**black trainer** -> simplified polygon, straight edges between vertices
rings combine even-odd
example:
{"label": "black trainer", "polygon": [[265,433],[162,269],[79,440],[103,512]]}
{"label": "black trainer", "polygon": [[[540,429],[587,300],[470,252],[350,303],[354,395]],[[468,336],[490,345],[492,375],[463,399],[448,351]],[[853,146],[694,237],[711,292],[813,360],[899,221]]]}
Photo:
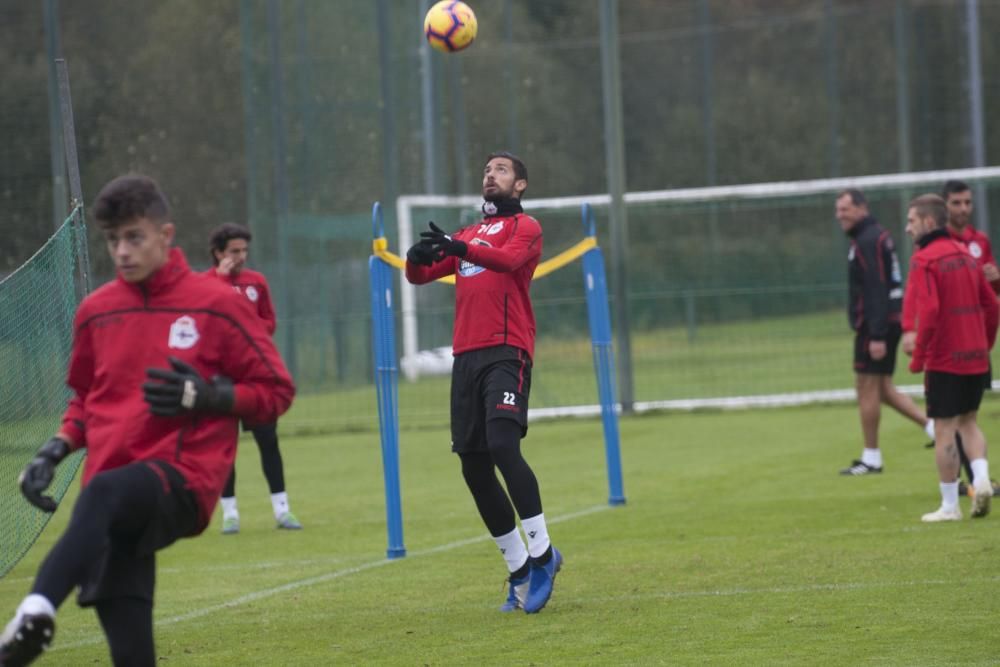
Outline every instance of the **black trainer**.
{"label": "black trainer", "polygon": [[9,624],[0,638],[0,667],[21,667],[29,664],[48,648],[52,641],[55,632],[54,619],[46,614],[27,614]]}
{"label": "black trainer", "polygon": [[872,474],[878,474],[882,473],[883,469],[881,466],[877,467],[869,465],[860,460],[854,460],[850,466],[839,471],[841,475],[858,476]]}

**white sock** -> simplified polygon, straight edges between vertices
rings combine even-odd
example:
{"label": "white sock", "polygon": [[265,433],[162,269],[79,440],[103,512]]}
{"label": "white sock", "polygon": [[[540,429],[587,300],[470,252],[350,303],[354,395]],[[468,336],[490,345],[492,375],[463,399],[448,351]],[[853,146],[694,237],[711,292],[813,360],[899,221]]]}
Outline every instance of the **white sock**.
{"label": "white sock", "polygon": [[528,542],[528,551],[532,557],[537,558],[543,555],[550,545],[550,541],[543,513],[539,515],[525,519],[522,519],[521,523]]}
{"label": "white sock", "polygon": [[19,606],[17,612],[18,615],[36,615],[43,614],[54,618],[56,613],[52,604],[47,598],[40,594],[32,593],[25,597]]}
{"label": "white sock", "polygon": [[990,486],[990,481],[987,458],[978,458],[970,462],[973,473],[973,487],[980,487],[981,485]]}
{"label": "white sock", "polygon": [[238,518],[239,514],[237,506],[237,500],[235,496],[230,498],[224,497],[220,498],[220,502],[222,509],[224,519]]}
{"label": "white sock", "polygon": [[958,479],[954,482],[949,483],[939,482],[940,491],[942,499],[942,509],[953,511],[958,508]]}
{"label": "white sock", "polygon": [[881,450],[877,448],[863,448],[861,461],[870,467],[881,468],[883,463]]}
{"label": "white sock", "polygon": [[924,430],[927,435],[931,440],[935,440],[934,420],[932,417],[925,422],[924,426]]}
{"label": "white sock", "polygon": [[523,540],[516,526],[512,531],[507,534],[493,538],[505,560],[507,565],[508,570],[511,574],[522,568],[528,559],[528,552]]}
{"label": "white sock", "polygon": [[275,518],[277,519],[287,512],[289,512],[289,506],[287,492],[281,492],[273,494],[270,496]]}

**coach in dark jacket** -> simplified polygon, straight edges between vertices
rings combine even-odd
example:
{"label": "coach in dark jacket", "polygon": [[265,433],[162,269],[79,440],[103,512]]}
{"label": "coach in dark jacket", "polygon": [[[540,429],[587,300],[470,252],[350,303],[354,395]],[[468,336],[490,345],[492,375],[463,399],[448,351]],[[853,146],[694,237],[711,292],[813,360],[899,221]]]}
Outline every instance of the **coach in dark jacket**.
{"label": "coach in dark jacket", "polygon": [[849,292],[848,313],[849,324],[855,332],[854,357],[853,363],[864,446],[862,457],[840,472],[844,475],[863,475],[882,472],[883,464],[878,442],[881,403],[886,403],[922,427],[933,439],[933,423],[909,397],[899,392],[892,383],[897,348],[901,335],[902,279],[893,241],[888,231],[882,228],[870,214],[866,198],[859,190],[849,189],[840,193],[836,200],[836,218],[851,242],[848,257]]}

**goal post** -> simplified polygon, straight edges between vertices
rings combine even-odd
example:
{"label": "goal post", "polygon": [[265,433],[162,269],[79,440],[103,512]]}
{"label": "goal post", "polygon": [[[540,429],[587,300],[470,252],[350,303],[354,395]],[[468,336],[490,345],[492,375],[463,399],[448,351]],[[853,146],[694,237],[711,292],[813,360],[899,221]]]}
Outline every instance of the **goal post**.
{"label": "goal post", "polygon": [[[961,180],[992,202],[993,211],[1000,201],[1000,166],[648,191],[626,192],[623,198],[629,210],[630,248],[622,260],[629,272],[633,346],[631,359],[616,359],[616,364],[631,364],[636,382],[635,410],[741,408],[844,400],[852,395],[850,365],[842,362],[847,319],[842,315],[846,297],[845,262],[848,241],[834,219],[834,198],[839,191],[854,187],[866,193],[873,214],[893,235],[905,271],[912,248],[905,234],[906,205],[912,197],[925,192],[940,192],[946,180]],[[441,306],[443,299],[421,292],[419,313],[413,285],[401,282],[401,320],[404,359],[444,340],[442,308],[428,312],[427,304]],[[409,242],[432,213],[440,218],[475,212],[480,196],[406,195],[396,201],[399,243]],[[536,310],[552,315],[539,328],[540,341],[550,350],[555,335],[564,347],[583,337],[569,325],[577,316],[564,280],[557,294],[548,285],[532,286]],[[547,244],[553,231],[565,237],[566,220],[586,202],[600,218],[607,215],[610,195],[597,194],[523,201],[526,213],[542,212]],[[598,415],[601,406],[583,402],[573,383],[563,381],[540,392],[535,415]],[[921,388],[910,384],[904,367],[896,384],[914,394]],[[420,373],[419,365],[407,378]]]}

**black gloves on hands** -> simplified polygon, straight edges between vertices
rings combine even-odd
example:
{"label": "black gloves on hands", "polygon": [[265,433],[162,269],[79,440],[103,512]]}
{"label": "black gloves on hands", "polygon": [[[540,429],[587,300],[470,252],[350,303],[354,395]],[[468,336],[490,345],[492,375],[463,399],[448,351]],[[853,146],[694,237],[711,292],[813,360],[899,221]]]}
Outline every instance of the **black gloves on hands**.
{"label": "black gloves on hands", "polygon": [[175,357],[168,357],[173,370],[167,370],[156,368],[148,368],[146,373],[149,378],[163,382],[147,382],[142,385],[145,401],[150,404],[151,413],[158,416],[174,416],[188,412],[226,414],[231,413],[234,403],[234,391],[231,379],[218,375],[209,380],[205,380],[194,367]]}
{"label": "black gloves on hands", "polygon": [[436,258],[436,253],[432,246],[429,242],[423,240],[412,246],[407,252],[406,259],[410,264],[418,265],[431,266],[434,262]]}
{"label": "black gloves on hands", "polygon": [[450,256],[463,257],[466,255],[468,248],[465,242],[454,239],[439,228],[432,220],[429,224],[430,231],[421,232],[421,243],[428,243],[435,254],[437,260]]}
{"label": "black gloves on hands", "polygon": [[46,512],[54,512],[57,507],[57,502],[50,496],[41,494],[50,484],[54,477],[56,465],[64,459],[70,452],[69,444],[60,437],[52,437],[41,447],[32,460],[19,475],[19,483],[22,493],[31,504]]}

